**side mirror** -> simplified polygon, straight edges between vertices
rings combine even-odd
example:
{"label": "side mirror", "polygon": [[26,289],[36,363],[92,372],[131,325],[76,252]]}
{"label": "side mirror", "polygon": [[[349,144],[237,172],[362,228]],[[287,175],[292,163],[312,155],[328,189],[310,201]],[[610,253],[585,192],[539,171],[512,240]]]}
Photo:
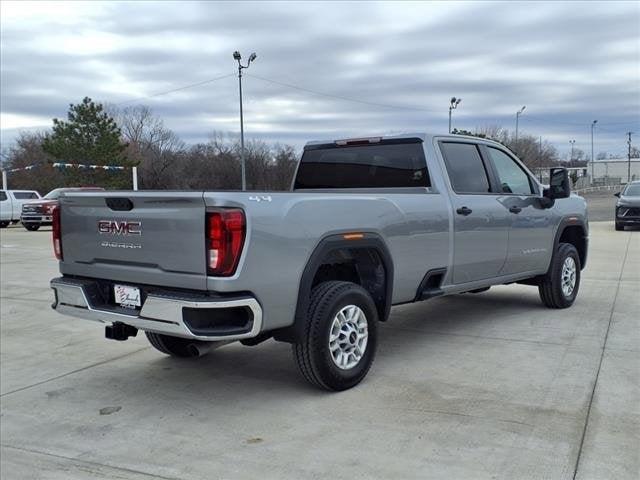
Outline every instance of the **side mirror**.
{"label": "side mirror", "polygon": [[563,168],[550,168],[550,183],[549,188],[544,190],[544,194],[543,196],[552,200],[566,198],[570,197],[571,188],[567,169]]}
{"label": "side mirror", "polygon": [[621,192],[618,192],[614,194],[614,196],[619,198],[621,194]]}

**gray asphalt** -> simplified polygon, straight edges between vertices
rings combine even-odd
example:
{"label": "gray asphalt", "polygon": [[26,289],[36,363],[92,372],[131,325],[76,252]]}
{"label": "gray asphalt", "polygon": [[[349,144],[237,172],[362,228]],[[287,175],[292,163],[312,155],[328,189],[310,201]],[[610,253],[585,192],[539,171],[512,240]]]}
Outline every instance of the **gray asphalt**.
{"label": "gray asphalt", "polygon": [[381,329],[379,352],[368,378],[357,388],[338,394],[321,393],[308,386],[296,372],[288,345],[270,341],[255,347],[228,345],[199,360],[173,360],[152,349],[142,335],[126,342],[106,341],[100,325],[58,315],[50,309],[51,295],[47,281],[57,274],[48,231],[28,232],[16,227],[0,232],[0,476],[4,479],[130,479],[299,478],[366,479],[637,479],[640,473],[640,327],[640,232],[614,232],[612,222],[592,222],[590,259],[576,304],[569,310],[544,309],[533,286],[498,286],[485,293],[454,296],[396,308]]}
{"label": "gray asphalt", "polygon": [[593,192],[582,195],[587,199],[589,217],[590,221],[613,221],[614,217],[615,203],[616,205],[617,198],[613,195],[617,190]]}

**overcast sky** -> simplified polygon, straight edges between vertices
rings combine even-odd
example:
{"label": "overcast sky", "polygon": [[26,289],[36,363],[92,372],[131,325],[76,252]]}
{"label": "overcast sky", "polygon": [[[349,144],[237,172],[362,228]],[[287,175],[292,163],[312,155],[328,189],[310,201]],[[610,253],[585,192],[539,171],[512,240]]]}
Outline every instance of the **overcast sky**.
{"label": "overcast sky", "polygon": [[[246,58],[254,50],[259,55],[244,79],[246,136],[301,145],[307,140],[402,132],[446,132],[450,96],[463,98],[454,115],[454,126],[471,130],[492,123],[515,129],[515,112],[526,104],[519,130],[551,141],[564,153],[572,140],[589,154],[591,120],[598,119],[595,151],[626,152],[625,131],[636,131],[635,144],[640,144],[640,2],[516,2],[378,3],[158,2],[62,3],[1,1],[1,71],[0,124],[3,149],[11,143],[19,130],[50,127],[52,117],[64,117],[69,103],[77,103],[85,96],[107,103],[146,104],[187,142],[206,141],[213,130],[239,133],[237,78],[232,52],[238,48]],[[224,79],[141,100],[133,100],[226,75]]]}

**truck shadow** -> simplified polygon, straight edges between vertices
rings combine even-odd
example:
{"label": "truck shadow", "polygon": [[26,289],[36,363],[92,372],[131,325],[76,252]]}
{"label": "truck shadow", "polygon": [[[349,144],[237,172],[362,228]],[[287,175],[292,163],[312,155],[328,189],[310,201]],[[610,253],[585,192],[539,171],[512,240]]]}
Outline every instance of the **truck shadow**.
{"label": "truck shadow", "polygon": [[[294,363],[289,345],[270,340],[255,347],[246,347],[237,343],[219,348],[208,355],[197,359],[177,359],[162,356],[153,350],[149,354],[154,356],[141,363],[136,362],[132,376],[151,378],[164,395],[190,396],[195,392],[205,397],[223,394],[228,400],[237,396],[252,395],[281,400],[294,391],[315,396],[326,394],[310,386],[303,380]],[[385,365],[414,358],[414,354],[430,350],[429,344],[442,344],[443,336],[495,339],[495,331],[499,331],[502,325],[519,321],[526,328],[531,325],[533,316],[544,319],[548,310],[541,305],[536,290],[532,289],[531,294],[523,295],[519,293],[503,291],[459,295],[393,308],[388,323],[380,324],[378,353],[370,376],[375,377],[376,364]],[[526,339],[526,331],[512,332],[508,336]],[[373,377],[366,382],[376,382]],[[523,314],[527,315],[527,320],[523,320]]]}

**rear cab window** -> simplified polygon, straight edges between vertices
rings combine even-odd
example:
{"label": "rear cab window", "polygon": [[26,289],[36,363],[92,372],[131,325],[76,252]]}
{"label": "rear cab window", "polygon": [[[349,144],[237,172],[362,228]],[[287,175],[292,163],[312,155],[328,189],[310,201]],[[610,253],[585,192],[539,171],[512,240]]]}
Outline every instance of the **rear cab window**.
{"label": "rear cab window", "polygon": [[14,194],[15,198],[20,200],[29,199],[37,199],[39,198],[35,192],[14,192]]}
{"label": "rear cab window", "polygon": [[8,199],[7,195],[5,191],[0,191],[0,201],[6,201]]}
{"label": "rear cab window", "polygon": [[430,187],[431,183],[428,172],[422,142],[417,139],[403,139],[399,141],[383,141],[378,143],[347,145],[333,144],[313,145],[306,147],[300,162],[293,189],[330,189],[377,188]]}

